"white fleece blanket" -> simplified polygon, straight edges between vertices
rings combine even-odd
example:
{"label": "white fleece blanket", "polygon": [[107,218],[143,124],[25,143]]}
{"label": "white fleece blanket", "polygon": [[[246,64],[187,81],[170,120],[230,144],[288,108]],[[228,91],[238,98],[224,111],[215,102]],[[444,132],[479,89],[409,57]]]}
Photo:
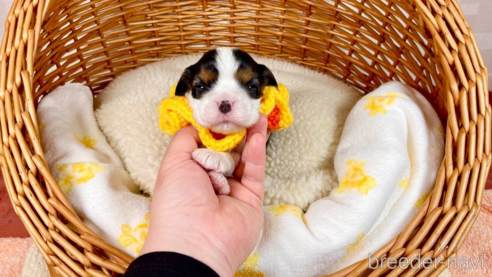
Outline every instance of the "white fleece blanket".
{"label": "white fleece blanket", "polygon": [[265,226],[260,241],[247,264],[243,265],[244,272],[261,272],[266,276],[310,276],[333,273],[369,256],[401,232],[420,208],[432,189],[438,169],[443,159],[444,147],[443,130],[437,114],[423,96],[415,90],[397,82],[390,82],[365,96],[354,106],[347,119],[337,150],[334,163],[339,183],[338,188],[334,189],[329,196],[313,203],[305,214],[298,208],[291,206],[275,206],[265,208]]}
{"label": "white fleece blanket", "polygon": [[[335,169],[339,178],[339,186],[327,197],[312,203],[305,215],[299,207],[285,205],[264,207],[265,223],[261,238],[252,254],[238,272],[237,276],[312,276],[335,271],[367,257],[368,253],[373,253],[402,230],[421,206],[430,191],[443,155],[443,135],[439,119],[430,105],[417,91],[397,83],[389,83],[361,99],[350,112],[335,157]],[[92,95],[87,88],[75,84],[59,88],[44,98],[38,108],[43,143],[48,164],[59,184],[76,211],[94,231],[108,242],[135,256],[139,251],[147,235],[150,203],[146,197],[134,194],[131,179],[97,127],[92,109]]]}
{"label": "white fleece blanket", "polygon": [[82,218],[85,224],[107,242],[125,251],[134,256],[140,251],[147,233],[150,207],[150,199],[134,193],[139,193],[139,189],[126,171],[120,159],[109,145],[99,129],[94,116],[93,107],[93,96],[89,88],[80,84],[70,84],[59,88],[43,98],[37,109],[40,124],[41,136],[46,160],[55,179],[78,215]]}

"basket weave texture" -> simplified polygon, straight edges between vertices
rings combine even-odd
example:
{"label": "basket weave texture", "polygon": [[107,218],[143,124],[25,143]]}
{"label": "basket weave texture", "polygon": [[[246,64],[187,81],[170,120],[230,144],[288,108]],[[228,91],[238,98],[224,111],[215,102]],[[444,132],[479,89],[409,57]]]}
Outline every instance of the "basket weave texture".
{"label": "basket weave texture", "polygon": [[[47,4],[45,0],[15,0],[5,23],[5,32],[0,48],[0,136],[2,144],[0,151],[1,168],[12,204],[47,262],[52,274],[58,276],[110,276],[114,273],[122,274],[133,259],[96,236],[75,214],[47,167],[40,141],[36,106],[41,97],[59,86],[69,82],[80,82],[89,86],[96,95],[118,74],[141,65],[173,56],[202,52],[220,46],[236,46],[250,53],[291,61],[335,76],[364,92],[369,92],[391,79],[401,81],[415,88],[430,100],[444,123],[446,139],[445,155],[433,190],[418,213],[404,231],[375,253],[371,257],[423,257],[444,259],[455,255],[478,215],[491,158],[491,110],[488,100],[488,74],[473,35],[456,0],[237,0],[204,1],[188,0],[54,0]],[[337,272],[332,276],[437,276],[446,266],[390,269],[386,262],[376,270],[368,270],[369,260],[363,260]]]}

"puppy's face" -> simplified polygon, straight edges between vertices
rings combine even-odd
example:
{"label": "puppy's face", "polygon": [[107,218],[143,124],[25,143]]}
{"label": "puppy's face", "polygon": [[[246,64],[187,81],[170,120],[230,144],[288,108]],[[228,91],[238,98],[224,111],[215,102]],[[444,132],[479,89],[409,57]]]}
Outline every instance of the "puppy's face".
{"label": "puppy's face", "polygon": [[231,134],[250,127],[256,123],[259,117],[260,102],[263,95],[262,91],[265,86],[277,86],[277,82],[271,72],[266,66],[256,63],[249,54],[235,48],[218,48],[208,52],[195,64],[187,68],[182,75],[178,83],[175,95],[187,97],[189,104],[193,111],[194,120],[200,125],[220,134]]}

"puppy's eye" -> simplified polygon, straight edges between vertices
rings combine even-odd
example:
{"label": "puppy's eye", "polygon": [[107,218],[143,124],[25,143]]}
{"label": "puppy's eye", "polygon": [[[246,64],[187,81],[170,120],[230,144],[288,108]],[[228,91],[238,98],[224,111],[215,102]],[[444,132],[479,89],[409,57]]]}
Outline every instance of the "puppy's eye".
{"label": "puppy's eye", "polygon": [[195,90],[201,92],[205,91],[206,88],[205,85],[196,85],[195,88]]}
{"label": "puppy's eye", "polygon": [[258,99],[262,94],[257,84],[251,84],[246,86],[246,89],[249,95],[255,99]]}

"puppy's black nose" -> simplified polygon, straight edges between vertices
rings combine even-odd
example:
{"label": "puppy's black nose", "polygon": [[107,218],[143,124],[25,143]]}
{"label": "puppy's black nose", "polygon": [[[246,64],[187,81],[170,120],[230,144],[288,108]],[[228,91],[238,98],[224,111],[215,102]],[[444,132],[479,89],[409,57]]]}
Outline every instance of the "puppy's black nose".
{"label": "puppy's black nose", "polygon": [[222,101],[219,106],[219,109],[221,113],[226,114],[230,112],[232,107],[230,102],[228,101]]}

